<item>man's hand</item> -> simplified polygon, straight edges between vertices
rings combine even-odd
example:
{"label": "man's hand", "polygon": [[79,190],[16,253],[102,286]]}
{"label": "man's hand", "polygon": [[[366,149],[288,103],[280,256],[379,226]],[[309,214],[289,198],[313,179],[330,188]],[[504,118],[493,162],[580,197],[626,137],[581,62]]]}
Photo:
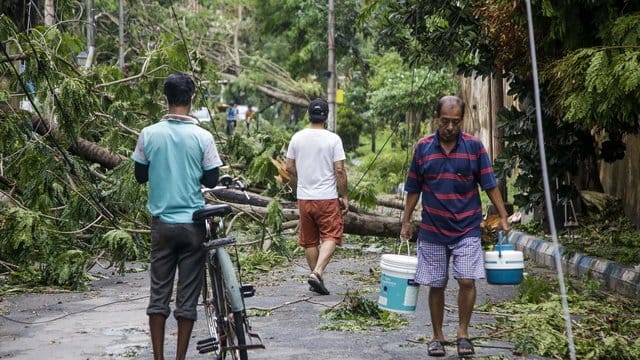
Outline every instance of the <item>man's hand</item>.
{"label": "man's hand", "polygon": [[503,231],[504,235],[506,236],[510,231],[511,230],[507,217],[501,217],[500,220],[500,226]]}
{"label": "man's hand", "polygon": [[400,235],[400,240],[405,241],[409,241],[407,240],[411,239],[412,233],[412,226],[410,222],[405,222],[404,220],[402,223]]}
{"label": "man's hand", "polygon": [[341,210],[343,216],[347,214],[349,210],[349,203],[348,198],[344,197],[342,198],[338,198]]}

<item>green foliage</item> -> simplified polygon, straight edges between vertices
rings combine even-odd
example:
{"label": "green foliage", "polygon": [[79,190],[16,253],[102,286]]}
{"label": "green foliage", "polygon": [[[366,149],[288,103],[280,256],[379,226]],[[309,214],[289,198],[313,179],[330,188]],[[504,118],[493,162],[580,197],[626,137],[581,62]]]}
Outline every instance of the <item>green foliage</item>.
{"label": "green foliage", "polygon": [[43,273],[42,280],[44,283],[76,289],[84,289],[89,279],[84,268],[85,264],[89,258],[88,254],[80,250],[68,250],[58,254],[53,261],[46,266]]}
{"label": "green foliage", "polygon": [[376,190],[376,183],[369,181],[362,181],[349,191],[349,201],[358,204],[358,207],[365,211],[373,209],[377,204],[376,195],[379,193]]}
{"label": "green foliage", "polygon": [[100,247],[106,249],[110,253],[112,261],[116,264],[117,268],[121,273],[125,271],[125,261],[138,259],[140,254],[138,246],[131,235],[125,231],[121,230],[111,230],[102,236],[100,243]]}
{"label": "green foliage", "polygon": [[[498,127],[503,131],[503,139],[507,145],[494,163],[497,178],[510,178],[515,175],[514,186],[519,190],[514,196],[514,204],[526,211],[544,202],[544,190],[542,182],[542,171],[537,138],[537,126],[533,107],[520,110],[513,107],[509,109],[502,109],[499,113],[499,122]],[[550,179],[563,178],[567,172],[576,173],[579,165],[596,157],[593,137],[587,131],[574,127],[571,123],[558,122],[549,111],[545,108],[542,114],[542,122],[545,135],[545,148],[547,156],[547,166]]]}
{"label": "green foliage", "polygon": [[[515,352],[553,358],[567,358],[568,350],[560,296],[557,292],[557,283],[550,279],[527,278],[518,287],[518,299],[500,304],[486,304],[478,308],[510,315],[498,317],[493,329],[505,339],[515,343]],[[637,331],[640,305],[632,300],[619,299],[599,291],[599,295],[604,301],[592,301],[594,286],[586,286],[587,293],[582,293],[570,288],[568,298],[572,316],[574,341],[577,359],[634,359],[640,357],[640,343]]]}
{"label": "green foliage", "polygon": [[[315,74],[320,77],[326,69],[327,60],[326,39],[327,8],[326,3],[318,2],[311,0],[251,0],[256,30],[252,35],[256,38],[250,44],[259,44],[260,51],[276,63],[281,64],[296,78]],[[359,53],[358,48],[362,38],[358,34],[353,20],[357,15],[359,4],[359,0],[347,0],[335,2],[335,42],[336,58],[342,58]]]}
{"label": "green foliage", "polygon": [[455,66],[460,64],[471,65],[477,70],[488,73],[494,68],[488,50],[484,44],[484,38],[477,17],[474,13],[473,1],[419,1],[391,2],[379,0],[367,1],[359,19],[360,24],[368,23],[374,33],[378,33],[377,42],[381,45],[393,49],[399,53],[406,62],[413,64],[435,64],[439,66],[443,64]]}
{"label": "green foliage", "polygon": [[274,268],[285,265],[287,262],[286,258],[270,251],[264,252],[263,250],[258,252],[253,252],[249,254],[241,256],[240,262],[242,265],[242,271],[251,274],[265,273],[268,272],[273,271]]}
{"label": "green foliage", "polygon": [[320,326],[320,330],[327,330],[357,332],[371,331],[375,329],[382,331],[387,331],[399,329],[406,325],[408,321],[399,315],[379,308],[377,302],[368,299],[361,296],[357,293],[347,292],[342,302],[335,307],[325,310],[320,316],[331,321]]}
{"label": "green foliage", "polygon": [[610,133],[627,132],[637,132],[638,128],[636,117],[640,106],[636,94],[640,86],[640,50],[636,46],[640,40],[640,15],[629,15],[619,18],[601,32],[600,37],[604,42],[596,47],[578,49],[559,59],[543,73],[543,77],[549,82],[549,86],[557,95],[555,103],[562,112],[563,118],[567,121],[576,122],[586,129],[590,129],[594,127],[603,129]]}
{"label": "green foliage", "polygon": [[527,234],[533,235],[544,236],[543,228],[541,223],[542,222],[533,220],[525,224],[520,223],[514,224],[514,228]]}
{"label": "green foliage", "polygon": [[1,258],[8,259],[18,259],[26,257],[33,249],[34,243],[34,237],[36,236],[39,217],[37,213],[17,207],[9,208],[3,210],[0,224],[3,231],[3,235],[1,241],[2,245],[0,251]]}
{"label": "green foliage", "polygon": [[[246,137],[242,137],[242,145],[235,147],[244,149],[239,151],[243,160],[239,160],[249,164],[246,175],[254,185],[260,186],[266,188],[266,194],[273,196],[281,192],[282,185],[278,183],[276,178],[279,174],[278,169],[273,162],[277,159],[281,159],[290,138],[288,132],[272,128],[270,128],[252,138]],[[233,139],[237,136],[234,134]],[[237,152],[234,157],[238,156]]]}
{"label": "green foliage", "polygon": [[604,211],[582,217],[578,220],[579,226],[571,231],[572,236],[563,237],[562,242],[566,254],[577,252],[592,256],[596,256],[632,266],[637,264],[640,257],[640,233],[635,225],[624,214],[621,204],[618,202],[614,205],[608,206]]}
{"label": "green foliage", "polygon": [[[542,73],[541,86],[543,122],[551,180],[567,171],[575,175],[578,168],[594,168],[599,155],[611,162],[621,157],[620,150],[611,157],[604,148],[598,153],[591,131],[607,130],[616,148],[621,148],[621,134],[638,131],[637,115],[640,111],[640,102],[636,95],[640,81],[638,45],[640,3],[591,1],[580,2],[566,1],[533,1],[533,21],[538,59]],[[450,63],[467,76],[486,76],[492,74],[502,74],[511,81],[510,94],[520,101],[519,110],[507,110],[501,118],[506,150],[497,161],[501,177],[517,173],[516,186],[521,191],[515,201],[518,206],[531,207],[543,201],[533,102],[531,69],[525,57],[529,54],[525,27],[527,19],[524,5],[501,0],[481,1],[418,1],[392,2],[374,0],[366,2],[358,22],[368,25],[380,35],[378,43],[389,47],[398,52],[404,61],[413,64]],[[600,182],[596,175],[590,174],[590,182],[596,189]]]}
{"label": "green foliage", "polygon": [[[354,184],[360,182],[359,186],[373,186],[377,192],[387,193],[395,191],[398,185],[405,182],[406,178],[406,172],[409,166],[410,158],[411,154],[409,149],[399,149],[388,145],[379,149],[377,153],[372,153],[366,148],[368,144],[364,144],[358,149],[357,154],[365,154],[359,158],[361,162],[355,169],[357,173],[350,178],[350,183]],[[398,136],[387,131],[379,131],[378,135],[380,139],[386,139],[390,136],[398,138]]]}
{"label": "green foliage", "polygon": [[49,230],[52,225],[50,220],[35,212],[17,207],[4,209],[0,214],[0,229],[4,235],[0,241],[0,260],[19,267],[17,271],[11,273],[8,281],[15,284],[35,286],[45,284],[51,284],[73,289],[82,289],[88,279],[84,272],[84,266],[88,258],[88,254],[81,250],[73,248],[73,244],[68,237],[64,237]]}
{"label": "green foliage", "polygon": [[282,232],[282,224],[284,220],[284,216],[281,203],[279,198],[275,196],[270,202],[267,207],[266,223],[269,227],[274,233],[279,234]]}
{"label": "green foliage", "polygon": [[347,152],[356,150],[359,145],[360,136],[365,125],[365,121],[354,109],[347,105],[337,107],[337,114],[336,133],[341,137],[344,149]]}
{"label": "green foliage", "polygon": [[549,298],[556,289],[547,281],[542,281],[538,278],[531,276],[526,276],[521,284],[517,288],[517,299],[520,303],[539,304],[549,299]]}
{"label": "green foliage", "polygon": [[371,62],[376,71],[371,80],[371,91],[368,95],[367,102],[373,115],[387,124],[394,124],[400,121],[402,116],[407,112],[430,114],[438,98],[445,94],[456,94],[459,84],[452,76],[453,70],[424,67],[425,66],[410,69],[403,65],[401,59],[397,53],[389,52],[378,57],[374,57]]}

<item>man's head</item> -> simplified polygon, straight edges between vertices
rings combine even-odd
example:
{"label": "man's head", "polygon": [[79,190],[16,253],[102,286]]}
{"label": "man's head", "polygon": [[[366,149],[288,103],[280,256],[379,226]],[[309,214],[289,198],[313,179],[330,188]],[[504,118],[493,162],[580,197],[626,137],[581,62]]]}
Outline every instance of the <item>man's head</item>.
{"label": "man's head", "polygon": [[195,85],[192,79],[187,75],[183,73],[173,73],[167,77],[164,83],[164,95],[166,96],[169,106],[186,106],[190,105],[195,91]]}
{"label": "man's head", "polygon": [[310,103],[308,109],[309,116],[310,122],[315,123],[322,123],[326,121],[329,113],[329,108],[327,103],[324,99],[317,98]]}
{"label": "man's head", "polygon": [[437,123],[439,137],[441,142],[456,142],[459,133],[465,110],[465,104],[463,100],[456,96],[445,96],[439,99],[436,109],[436,125]]}

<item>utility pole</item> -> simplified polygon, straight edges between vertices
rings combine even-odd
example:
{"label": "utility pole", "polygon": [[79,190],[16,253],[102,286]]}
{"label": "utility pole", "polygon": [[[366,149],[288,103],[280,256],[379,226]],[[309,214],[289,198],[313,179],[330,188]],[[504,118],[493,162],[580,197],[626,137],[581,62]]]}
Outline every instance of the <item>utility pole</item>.
{"label": "utility pole", "polygon": [[125,48],[124,39],[124,0],[119,0],[119,52],[118,65],[120,70],[123,71],[124,69],[124,46]]}
{"label": "utility pole", "polygon": [[90,68],[93,62],[95,54],[95,27],[94,8],[94,4],[93,0],[86,0],[87,24],[87,44],[88,52],[87,59],[85,64],[85,68]]}
{"label": "utility pole", "polygon": [[44,11],[45,15],[44,19],[45,25],[46,27],[50,27],[54,25],[55,23],[55,11],[54,0],[45,0],[45,4]]}
{"label": "utility pole", "polygon": [[334,0],[329,0],[328,5],[328,88],[327,90],[329,110],[328,118],[327,122],[329,131],[335,132],[336,128],[336,82],[335,59],[334,30]]}

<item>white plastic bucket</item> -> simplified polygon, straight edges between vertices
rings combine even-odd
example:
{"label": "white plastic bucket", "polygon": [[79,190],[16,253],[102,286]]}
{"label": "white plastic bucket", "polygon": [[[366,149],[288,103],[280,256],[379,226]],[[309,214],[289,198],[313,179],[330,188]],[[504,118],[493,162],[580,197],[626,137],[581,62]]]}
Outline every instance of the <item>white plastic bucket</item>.
{"label": "white plastic bucket", "polygon": [[523,278],[524,261],[522,252],[513,250],[500,250],[498,251],[486,251],[484,254],[484,264],[487,282],[490,284],[503,285],[515,285],[521,283]]}
{"label": "white plastic bucket", "polygon": [[384,254],[381,258],[381,263],[380,290],[378,304],[381,309],[401,313],[410,313],[415,311],[419,289],[419,285],[414,281],[417,265],[417,258],[412,256],[389,254]]}

